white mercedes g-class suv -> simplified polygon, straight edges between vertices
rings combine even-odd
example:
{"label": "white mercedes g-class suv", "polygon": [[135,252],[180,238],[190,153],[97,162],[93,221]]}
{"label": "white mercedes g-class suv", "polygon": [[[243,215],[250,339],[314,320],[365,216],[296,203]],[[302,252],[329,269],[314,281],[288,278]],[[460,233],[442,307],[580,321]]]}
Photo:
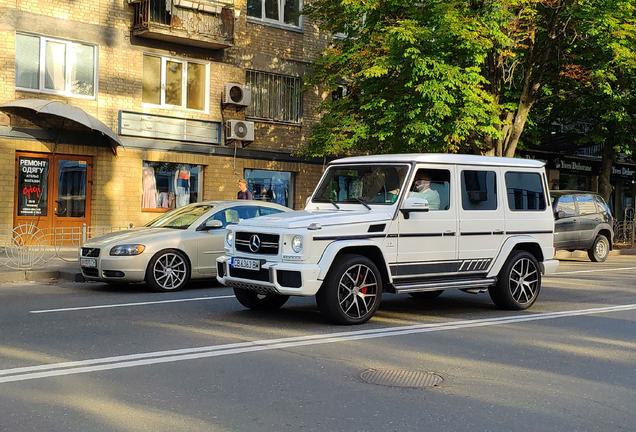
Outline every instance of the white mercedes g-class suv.
{"label": "white mercedes g-class suv", "polygon": [[352,157],[331,161],[304,210],[244,220],[228,227],[225,242],[225,254],[217,259],[217,278],[222,284],[232,287],[239,302],[247,308],[265,310],[280,308],[290,296],[315,296],[321,313],[330,321],[340,324],[360,324],[370,319],[376,311],[383,293],[408,294],[416,298],[431,299],[451,288],[471,293],[488,292],[493,302],[502,309],[525,310],[537,300],[541,285],[541,275],[555,272],[558,266],[553,247],[554,222],[543,162],[533,160],[446,154],[404,154]]}

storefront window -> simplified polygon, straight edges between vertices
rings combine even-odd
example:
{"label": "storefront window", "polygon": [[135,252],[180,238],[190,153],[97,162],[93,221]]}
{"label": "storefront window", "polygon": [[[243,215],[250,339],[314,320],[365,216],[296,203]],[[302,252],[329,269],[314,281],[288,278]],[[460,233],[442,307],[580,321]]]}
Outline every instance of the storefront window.
{"label": "storefront window", "polygon": [[254,199],[277,203],[287,207],[293,208],[293,186],[292,175],[290,172],[259,170],[245,169],[244,176],[248,183],[248,189],[253,192]]}
{"label": "storefront window", "polygon": [[589,190],[589,178],[585,176],[576,175],[572,174],[567,174],[561,173],[559,177],[559,189],[564,190],[579,190],[584,191]]}
{"label": "storefront window", "polygon": [[188,204],[202,201],[203,195],[203,166],[165,162],[144,162],[142,170],[142,210],[167,210],[182,207]]}

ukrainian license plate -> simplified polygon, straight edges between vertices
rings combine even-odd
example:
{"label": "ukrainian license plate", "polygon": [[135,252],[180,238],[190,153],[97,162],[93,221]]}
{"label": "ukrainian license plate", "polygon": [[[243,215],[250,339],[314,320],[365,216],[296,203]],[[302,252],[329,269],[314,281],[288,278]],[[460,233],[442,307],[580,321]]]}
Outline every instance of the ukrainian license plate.
{"label": "ukrainian license plate", "polygon": [[86,258],[81,258],[80,263],[81,267],[97,268],[97,264],[96,259]]}
{"label": "ukrainian license plate", "polygon": [[240,269],[252,270],[256,271],[260,270],[260,261],[258,260],[238,258],[232,258],[231,265],[233,268]]}

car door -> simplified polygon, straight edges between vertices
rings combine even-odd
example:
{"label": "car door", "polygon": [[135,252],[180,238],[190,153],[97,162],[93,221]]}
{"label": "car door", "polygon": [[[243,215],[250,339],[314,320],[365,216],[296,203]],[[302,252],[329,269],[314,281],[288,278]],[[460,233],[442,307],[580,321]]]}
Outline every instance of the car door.
{"label": "car door", "polygon": [[579,242],[579,247],[586,249],[592,246],[592,244],[595,238],[596,228],[601,222],[602,219],[600,215],[597,211],[596,205],[593,196],[590,194],[577,194],[575,197],[577,203],[579,218],[579,231],[580,235]]}
{"label": "car door", "polygon": [[477,267],[481,269],[487,268],[499,251],[504,238],[505,229],[504,208],[503,198],[506,190],[501,176],[500,169],[496,167],[486,168],[476,166],[474,167],[461,167],[460,174],[461,200],[459,214],[460,223],[459,246],[459,252],[458,256],[464,267],[469,265],[471,269]]}
{"label": "car door", "polygon": [[[455,166],[432,165],[428,166],[418,165],[415,176],[409,184],[414,185],[416,176],[425,172],[430,176],[429,188],[436,192],[435,197],[430,203],[429,211],[424,212],[398,213],[397,264],[390,267],[396,282],[410,282],[423,281],[428,278],[452,275],[456,273],[457,243],[457,204],[452,199],[456,187],[455,180]],[[408,200],[410,194],[417,198],[417,193],[406,192]]]}
{"label": "car door", "polygon": [[[198,273],[211,277],[216,275],[216,258],[222,255],[224,251],[224,240],[226,231],[225,228],[228,224],[238,222],[239,218],[239,213],[244,213],[247,211],[243,208],[248,206],[232,206],[234,207],[226,207],[215,212],[204,221],[197,229],[197,239],[198,249],[197,253],[198,263]],[[222,228],[206,229],[205,225],[208,220],[217,220],[222,222]],[[250,209],[258,210],[257,206],[249,206]]]}
{"label": "car door", "polygon": [[576,248],[579,241],[579,221],[577,215],[575,198],[573,194],[567,194],[559,197],[554,207],[555,215],[562,211],[562,217],[555,217],[554,247],[561,249]]}

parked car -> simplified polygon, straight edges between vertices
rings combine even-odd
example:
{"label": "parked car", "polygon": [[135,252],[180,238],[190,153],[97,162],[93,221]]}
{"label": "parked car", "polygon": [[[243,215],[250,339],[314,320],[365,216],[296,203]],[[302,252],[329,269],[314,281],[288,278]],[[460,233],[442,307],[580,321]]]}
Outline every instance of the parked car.
{"label": "parked car", "polygon": [[175,291],[181,289],[189,279],[215,278],[216,274],[216,258],[222,254],[224,249],[225,227],[242,219],[247,219],[289,211],[290,209],[280,205],[263,201],[228,200],[224,201],[209,201],[191,204],[168,212],[159,216],[143,227],[111,233],[88,240],[80,250],[80,265],[83,276],[88,280],[102,281],[113,284],[118,283],[133,283],[145,281],[150,288],[157,291]]}
{"label": "parked car", "polygon": [[448,289],[457,289],[473,294],[488,292],[495,305],[503,309],[522,310],[531,307],[539,296],[542,275],[554,273],[558,266],[553,247],[554,223],[543,162],[522,159],[444,154],[405,154],[352,157],[331,161],[307,204],[305,210],[243,221],[228,227],[225,243],[225,254],[217,259],[219,281],[233,288],[238,301],[247,308],[260,310],[281,308],[290,296],[315,296],[318,308],[329,321],[340,324],[361,324],[373,317],[384,293],[409,294],[418,299],[432,299]]}
{"label": "parked car", "polygon": [[597,193],[585,191],[564,190],[550,191],[555,220],[554,246],[558,249],[571,251],[578,250],[586,250],[591,261],[596,262],[604,262],[612,249],[614,235],[613,230],[613,218],[609,209],[603,198]]}

